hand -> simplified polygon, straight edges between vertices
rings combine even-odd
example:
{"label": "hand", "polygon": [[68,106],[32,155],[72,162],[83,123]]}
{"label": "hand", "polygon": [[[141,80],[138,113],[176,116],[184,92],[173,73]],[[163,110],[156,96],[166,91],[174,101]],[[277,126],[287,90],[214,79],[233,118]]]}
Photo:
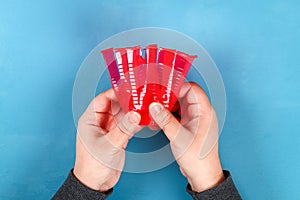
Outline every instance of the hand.
{"label": "hand", "polygon": [[90,188],[96,190],[103,192],[107,191],[115,185],[119,179],[124,165],[125,155],[125,149],[130,138],[142,128],[138,125],[141,117],[137,112],[129,112],[125,115],[117,102],[117,101],[112,88],[96,97],[91,103],[79,120],[78,125],[76,148],[76,160],[74,168],[74,175],[84,184]]}
{"label": "hand", "polygon": [[205,93],[196,83],[185,83],[182,88],[179,95],[179,99],[181,103],[181,123],[166,109],[160,103],[152,103],[149,107],[150,113],[152,118],[155,122],[164,132],[170,141],[171,149],[183,175],[187,178],[193,191],[200,192],[214,187],[223,181],[224,177],[218,153],[218,124],[216,114]]}

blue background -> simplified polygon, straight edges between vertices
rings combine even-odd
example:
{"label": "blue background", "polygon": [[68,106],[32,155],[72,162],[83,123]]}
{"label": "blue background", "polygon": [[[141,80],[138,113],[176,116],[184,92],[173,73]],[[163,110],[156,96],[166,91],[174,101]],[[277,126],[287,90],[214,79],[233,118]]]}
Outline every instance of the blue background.
{"label": "blue background", "polygon": [[[0,7],[0,199],[49,199],[63,182],[74,163],[75,155],[75,127],[72,116],[72,89],[77,70],[85,57],[99,42],[118,32],[137,27],[152,26],[171,28],[189,35],[205,47],[217,64],[222,75],[227,92],[228,108],[225,126],[220,139],[220,151],[223,167],[231,171],[237,187],[244,199],[299,199],[300,161],[300,129],[299,125],[300,99],[299,61],[300,41],[300,4],[296,1],[220,1],[135,1],[68,1],[64,0],[34,1],[17,1],[1,0]],[[186,181],[181,175],[175,163],[161,170],[143,174],[123,174],[110,199],[190,199],[185,190]]]}

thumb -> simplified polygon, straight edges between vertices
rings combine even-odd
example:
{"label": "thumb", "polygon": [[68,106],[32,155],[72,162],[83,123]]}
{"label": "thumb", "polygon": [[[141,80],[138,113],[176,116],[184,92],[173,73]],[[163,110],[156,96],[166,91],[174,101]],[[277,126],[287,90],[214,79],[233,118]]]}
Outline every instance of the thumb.
{"label": "thumb", "polygon": [[142,128],[138,125],[141,118],[139,114],[137,112],[131,111],[125,115],[117,116],[116,119],[117,123],[115,127],[111,130],[109,132],[106,136],[114,146],[119,147],[125,148],[129,139]]}
{"label": "thumb", "polygon": [[175,117],[171,114],[169,110],[168,110],[162,105],[159,103],[155,102],[150,104],[149,109],[150,113],[152,118],[157,124],[164,132],[170,141],[173,141],[181,127],[181,125]]}

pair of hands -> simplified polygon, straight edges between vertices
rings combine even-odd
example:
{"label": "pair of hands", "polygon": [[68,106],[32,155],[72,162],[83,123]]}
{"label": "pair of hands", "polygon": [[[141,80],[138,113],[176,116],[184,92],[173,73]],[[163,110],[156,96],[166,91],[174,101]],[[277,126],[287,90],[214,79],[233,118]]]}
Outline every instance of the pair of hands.
{"label": "pair of hands", "polygon": [[[214,187],[223,181],[224,177],[218,153],[218,124],[216,114],[209,101],[204,91],[196,83],[185,83],[182,88],[178,97],[181,103],[181,118],[180,122],[166,109],[160,103],[152,103],[149,107],[150,114],[154,122],[148,127],[152,129],[161,128],[169,140],[172,152],[179,166],[182,173],[188,180],[193,191],[200,192]],[[112,89],[111,89],[99,95],[93,100],[79,120],[76,147],[76,160],[74,168],[74,175],[84,184],[90,188],[98,191],[105,192],[114,186],[119,179],[124,165],[125,157],[125,149],[131,137],[143,128],[139,126],[140,116],[138,113],[131,111],[124,115],[119,105]]]}

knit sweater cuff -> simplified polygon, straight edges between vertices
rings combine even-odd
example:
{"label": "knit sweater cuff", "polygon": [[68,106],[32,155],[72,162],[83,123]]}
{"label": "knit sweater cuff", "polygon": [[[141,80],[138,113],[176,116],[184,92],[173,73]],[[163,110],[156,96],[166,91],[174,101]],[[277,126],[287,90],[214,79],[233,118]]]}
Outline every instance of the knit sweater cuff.
{"label": "knit sweater cuff", "polygon": [[63,184],[57,192],[53,197],[52,199],[55,200],[83,200],[81,199],[90,200],[103,200],[107,198],[113,191],[113,188],[104,193],[104,192],[97,191],[89,188],[82,183],[77,179],[73,173],[73,170],[71,170],[67,178]]}
{"label": "knit sweater cuff", "polygon": [[241,198],[234,184],[231,176],[229,171],[224,171],[226,170],[223,171],[225,178],[225,180],[221,183],[215,187],[202,192],[196,192],[192,191],[190,184],[187,185],[186,189],[188,193],[192,196],[194,200],[241,200]]}

